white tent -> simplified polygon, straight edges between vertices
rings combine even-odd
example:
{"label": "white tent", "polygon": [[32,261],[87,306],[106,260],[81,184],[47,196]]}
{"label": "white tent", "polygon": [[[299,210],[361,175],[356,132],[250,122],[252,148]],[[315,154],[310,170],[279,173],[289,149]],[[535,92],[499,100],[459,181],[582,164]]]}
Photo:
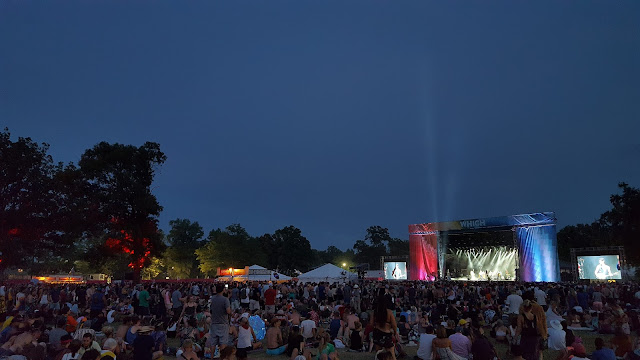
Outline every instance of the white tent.
{"label": "white tent", "polygon": [[247,277],[247,281],[287,281],[291,280],[291,277],[278,273],[278,279],[274,278],[275,271],[270,270],[258,265],[253,265],[249,267],[249,271]]}
{"label": "white tent", "polygon": [[343,282],[357,279],[357,275],[339,267],[329,263],[326,264],[308,272],[298,276],[299,282],[328,282],[332,283],[337,282]]}

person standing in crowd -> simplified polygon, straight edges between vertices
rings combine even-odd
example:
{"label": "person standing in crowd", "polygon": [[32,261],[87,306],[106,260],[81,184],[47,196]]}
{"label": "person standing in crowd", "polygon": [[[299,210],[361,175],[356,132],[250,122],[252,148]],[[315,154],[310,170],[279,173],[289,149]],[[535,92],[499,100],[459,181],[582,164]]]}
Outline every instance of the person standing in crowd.
{"label": "person standing in crowd", "polygon": [[545,291],[536,286],[534,289],[534,294],[536,302],[541,306],[542,306],[544,311],[548,310],[547,309],[547,305],[546,298],[547,300],[547,295]]}
{"label": "person standing in crowd", "polygon": [[276,310],[275,303],[277,292],[273,287],[269,287],[264,293],[265,305],[265,309],[267,313],[268,314],[275,314]]}
{"label": "person standing in crowd", "polygon": [[183,305],[182,302],[183,301],[182,294],[178,285],[177,284],[171,295],[172,310],[174,314],[174,320],[179,320],[178,318],[182,312]]}
{"label": "person standing in crowd", "polygon": [[230,302],[226,295],[226,290],[224,284],[220,283],[215,284],[216,294],[211,300],[210,315],[211,313],[210,341],[212,348],[212,354],[215,350],[217,345],[221,351],[223,349],[228,345],[229,327],[231,311]]}
{"label": "person standing in crowd", "polygon": [[102,291],[102,288],[98,287],[91,297],[91,305],[90,310],[91,308],[90,316],[92,319],[97,317],[99,313],[103,311],[106,305],[106,299],[105,295]]}
{"label": "person standing in crowd", "polygon": [[538,327],[538,318],[533,314],[532,309],[533,307],[530,300],[525,300],[522,305],[522,311],[518,317],[517,336],[520,336],[520,349],[522,356],[525,360],[539,360],[540,342],[542,335],[541,331]]}
{"label": "person standing in crowd", "polygon": [[355,284],[351,293],[351,297],[352,297],[351,301],[352,307],[353,307],[356,314],[360,313],[361,311],[361,292],[358,284]]}
{"label": "person standing in crowd", "polygon": [[511,293],[506,299],[505,303],[508,307],[508,311],[507,313],[512,316],[517,316],[520,312],[520,306],[522,305],[523,301],[522,297],[521,296],[517,294],[517,289],[514,287],[511,291]]}
{"label": "person standing in crowd", "polygon": [[141,291],[137,293],[138,301],[138,307],[139,315],[142,316],[146,316],[150,314],[149,303],[150,294],[149,294],[148,290],[148,286],[143,286]]}
{"label": "person standing in crowd", "polygon": [[250,306],[250,289],[247,285],[243,285],[239,292],[240,301],[240,305],[243,310],[249,310]]}

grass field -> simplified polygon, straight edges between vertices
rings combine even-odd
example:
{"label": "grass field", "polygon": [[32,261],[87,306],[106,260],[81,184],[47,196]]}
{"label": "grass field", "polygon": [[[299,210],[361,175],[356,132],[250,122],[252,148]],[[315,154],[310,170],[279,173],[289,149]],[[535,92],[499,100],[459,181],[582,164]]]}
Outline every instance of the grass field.
{"label": "grass field", "polygon": [[[581,338],[588,354],[589,354],[595,350],[594,339],[601,336],[606,342],[610,339],[612,335],[603,335],[592,332],[580,331],[574,331],[575,335]],[[343,349],[338,351],[341,360],[374,360],[374,353],[362,353],[348,352]],[[262,360],[284,360],[288,358],[285,355],[273,356],[266,355],[265,350],[257,350],[249,354],[249,359]],[[500,359],[510,359],[511,357],[507,356],[508,347],[504,344],[496,343],[490,338],[496,347]],[[404,347],[408,355],[407,359],[412,360],[415,355],[416,355],[417,347]],[[169,339],[169,346],[174,347],[179,346],[179,341],[176,339]],[[553,360],[550,351],[543,352],[544,360]],[[176,358],[164,356],[164,358],[168,360],[172,360]],[[316,354],[317,351],[312,350],[312,354]]]}

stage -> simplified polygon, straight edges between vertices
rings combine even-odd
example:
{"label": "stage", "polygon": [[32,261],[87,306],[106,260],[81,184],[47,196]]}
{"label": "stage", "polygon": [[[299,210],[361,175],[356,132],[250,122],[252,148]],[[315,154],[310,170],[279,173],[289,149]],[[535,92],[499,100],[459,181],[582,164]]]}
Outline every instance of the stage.
{"label": "stage", "polygon": [[556,221],[554,213],[548,212],[479,219],[475,219],[410,225],[410,280],[426,280],[445,279],[469,281],[499,281],[554,282],[560,280],[559,262],[557,254]]}

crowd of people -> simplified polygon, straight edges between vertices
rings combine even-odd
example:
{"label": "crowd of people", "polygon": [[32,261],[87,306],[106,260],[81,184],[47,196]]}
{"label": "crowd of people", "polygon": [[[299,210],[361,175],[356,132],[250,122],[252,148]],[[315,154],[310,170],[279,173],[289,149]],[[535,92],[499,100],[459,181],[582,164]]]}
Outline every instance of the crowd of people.
{"label": "crowd of people", "polygon": [[[640,342],[632,340],[632,332],[640,329],[640,289],[636,284],[614,283],[587,284],[563,283],[527,284],[512,282],[466,282],[366,281],[347,283],[205,283],[201,282],[133,284],[126,282],[98,285],[82,285],[29,284],[0,286],[0,359],[68,360],[73,359],[136,359],[153,360],[173,356],[184,360],[215,359],[244,360],[253,352],[261,351],[270,356],[286,356],[293,360],[339,360],[339,351],[370,352],[379,360],[393,360],[406,356],[407,347],[416,346],[416,360],[447,359],[492,360],[498,358],[540,360],[542,350],[549,352],[552,359],[640,360]],[[596,350],[589,355],[579,334],[584,331],[599,334],[592,340]]]}

